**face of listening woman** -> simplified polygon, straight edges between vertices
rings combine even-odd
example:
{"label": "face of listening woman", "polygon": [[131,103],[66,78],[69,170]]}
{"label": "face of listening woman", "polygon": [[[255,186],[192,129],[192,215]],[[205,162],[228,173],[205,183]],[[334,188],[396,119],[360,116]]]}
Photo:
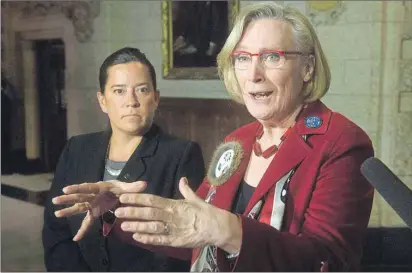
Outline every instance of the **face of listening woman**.
{"label": "face of listening woman", "polygon": [[128,62],[130,63],[119,64],[111,66],[107,72],[107,81],[105,87],[104,93],[98,92],[97,94],[100,106],[103,112],[108,115],[113,131],[120,131],[124,133],[135,135],[141,135],[145,133],[148,128],[152,125],[154,115],[159,103],[159,92],[154,89],[152,80],[147,66],[139,62]]}
{"label": "face of listening woman", "polygon": [[[258,19],[250,23],[245,30],[241,40],[235,48],[234,52],[246,52],[246,55],[239,55],[235,61],[241,64],[235,65],[235,71],[238,83],[246,106],[251,115],[262,122],[275,121],[281,121],[289,115],[303,103],[303,99],[301,95],[304,82],[310,80],[310,72],[306,65],[305,58],[301,56],[291,54],[291,55],[280,56],[273,50],[294,51],[298,51],[294,39],[291,25],[283,21],[272,19]],[[276,62],[283,63],[278,68]],[[247,55],[249,54],[260,54],[260,56]],[[243,62],[250,62],[245,66]],[[241,69],[236,68],[236,66],[243,68]]]}

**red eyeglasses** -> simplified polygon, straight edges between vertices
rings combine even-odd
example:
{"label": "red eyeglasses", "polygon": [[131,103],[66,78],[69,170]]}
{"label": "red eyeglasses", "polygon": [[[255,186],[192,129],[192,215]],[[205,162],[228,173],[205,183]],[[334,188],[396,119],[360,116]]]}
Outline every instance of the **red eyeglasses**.
{"label": "red eyeglasses", "polygon": [[267,50],[255,54],[245,51],[235,51],[230,54],[232,59],[235,69],[241,70],[245,70],[249,68],[252,62],[252,56],[258,56],[259,60],[263,67],[270,69],[274,69],[279,68],[283,66],[286,60],[285,55],[299,55],[304,56],[311,55],[310,53],[306,53],[299,51],[294,51],[272,50]]}

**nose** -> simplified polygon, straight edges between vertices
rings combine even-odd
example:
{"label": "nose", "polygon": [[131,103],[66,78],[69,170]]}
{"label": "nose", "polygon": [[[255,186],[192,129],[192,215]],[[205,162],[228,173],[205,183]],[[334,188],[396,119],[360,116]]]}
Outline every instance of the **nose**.
{"label": "nose", "polygon": [[256,83],[264,81],[264,69],[261,63],[258,58],[252,58],[252,61],[251,61],[248,73],[248,80],[254,83]]}
{"label": "nose", "polygon": [[127,107],[139,107],[140,105],[137,93],[135,91],[133,88],[129,88],[127,91],[126,99],[127,105]]}

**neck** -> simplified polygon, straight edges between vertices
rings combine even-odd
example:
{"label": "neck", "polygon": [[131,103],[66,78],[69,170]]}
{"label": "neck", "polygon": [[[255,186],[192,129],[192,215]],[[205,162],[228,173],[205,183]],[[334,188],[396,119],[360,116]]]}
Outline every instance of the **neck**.
{"label": "neck", "polygon": [[128,161],[128,160],[142,140],[144,136],[136,135],[131,135],[120,132],[113,131],[112,135],[110,139],[110,148],[108,158],[114,161]]}
{"label": "neck", "polygon": [[261,123],[263,127],[263,135],[262,140],[267,143],[279,144],[280,140],[280,139],[287,129],[291,127],[295,124],[297,116],[301,111],[304,106],[305,105],[299,105],[296,109],[284,117],[283,119],[279,120],[261,121]]}

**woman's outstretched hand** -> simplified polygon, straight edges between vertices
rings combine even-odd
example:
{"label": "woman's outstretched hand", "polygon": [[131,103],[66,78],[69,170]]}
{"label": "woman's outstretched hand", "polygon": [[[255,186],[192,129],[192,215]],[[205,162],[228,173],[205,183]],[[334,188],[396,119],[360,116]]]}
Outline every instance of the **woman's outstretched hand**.
{"label": "woman's outstretched hand", "polygon": [[164,198],[149,194],[137,194],[127,193],[120,195],[119,199],[122,207],[116,209],[115,212],[116,217],[121,218],[125,221],[121,225],[122,230],[133,233],[134,240],[144,244],[191,248],[202,247],[208,245],[215,245],[230,253],[235,253],[239,251],[241,243],[242,234],[241,221],[236,215],[224,210],[218,208],[207,203],[196,195],[190,188],[185,177],[179,181],[179,190],[185,199],[181,200],[176,200]]}
{"label": "woman's outstretched hand", "polygon": [[86,183],[75,185],[71,185],[63,188],[64,195],[58,196],[52,199],[53,204],[58,205],[72,205],[68,207],[55,212],[56,217],[67,217],[78,214],[87,213],[77,233],[73,239],[74,241],[78,241],[83,238],[86,233],[91,226],[94,220],[106,212],[115,208],[119,201],[118,197],[124,193],[133,193],[135,194],[143,191],[146,187],[146,183],[142,181],[139,181],[131,183],[122,182],[116,180],[92,183]]}

